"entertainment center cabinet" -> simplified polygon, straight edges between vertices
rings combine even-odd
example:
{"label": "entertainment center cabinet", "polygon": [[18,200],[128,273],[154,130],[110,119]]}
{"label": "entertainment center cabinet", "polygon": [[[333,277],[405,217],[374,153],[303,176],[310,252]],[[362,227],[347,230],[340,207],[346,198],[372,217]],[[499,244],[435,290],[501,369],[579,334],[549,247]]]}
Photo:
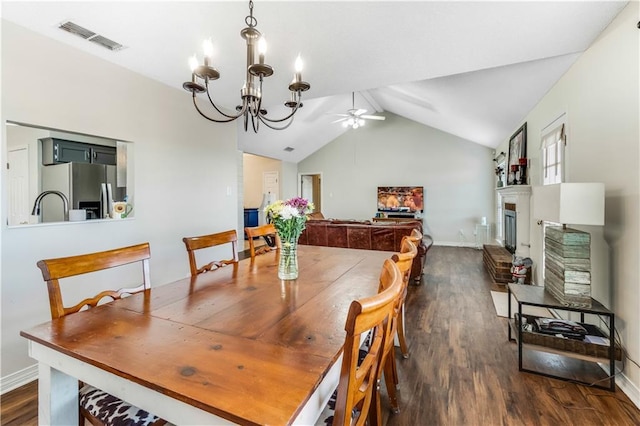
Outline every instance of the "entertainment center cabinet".
{"label": "entertainment center cabinet", "polygon": [[[558,379],[589,385],[603,389],[615,391],[615,360],[622,360],[622,351],[620,346],[615,344],[615,332],[605,333],[595,325],[585,323],[585,314],[595,315],[604,321],[609,330],[615,330],[615,314],[593,298],[591,308],[566,306],[562,304],[543,288],[538,286],[513,284],[508,284],[508,336],[509,342],[515,340],[518,345],[518,354],[519,370]],[[599,381],[608,380],[609,386],[603,386],[596,383],[592,383],[529,369],[523,367],[523,349],[535,350],[575,358],[594,363],[608,364],[608,376]],[[590,335],[609,340],[608,345],[545,334],[534,331],[523,330],[520,318],[525,318],[528,323],[532,323],[537,317],[530,315],[523,314],[523,306],[534,306],[561,311],[576,312],[580,314],[580,323]],[[512,315],[511,299],[512,294],[517,302],[518,307],[516,315]]]}

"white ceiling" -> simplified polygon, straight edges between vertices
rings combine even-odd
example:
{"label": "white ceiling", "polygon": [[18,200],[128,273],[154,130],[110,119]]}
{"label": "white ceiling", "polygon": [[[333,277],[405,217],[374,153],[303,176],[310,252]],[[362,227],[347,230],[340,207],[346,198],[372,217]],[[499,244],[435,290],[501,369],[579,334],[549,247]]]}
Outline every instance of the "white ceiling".
{"label": "white ceiling", "polygon": [[[287,87],[293,76],[293,61],[299,52],[306,63],[302,78],[311,84],[311,90],[303,94],[304,107],[297,113],[294,123],[285,131],[274,131],[262,126],[258,134],[239,130],[239,150],[297,163],[344,132],[350,131],[335,123],[331,113],[343,113],[351,107],[351,91],[357,91],[355,105],[372,113],[386,111],[493,148],[509,137],[532,108],[628,2],[624,1],[565,2],[543,1],[525,2],[457,1],[279,1],[255,0],[254,13],[260,30],[268,41],[267,63],[273,66],[276,73],[264,81],[263,103],[272,118],[284,115],[285,107],[277,106],[289,98]],[[182,90],[182,83],[190,78],[187,58],[196,52],[201,59],[201,40],[211,37],[215,46],[214,63],[222,78],[212,83],[214,101],[231,110],[239,103],[246,65],[244,41],[239,34],[248,13],[248,1],[114,2],[2,2],[1,17],[183,91],[185,103],[191,103],[190,94]],[[115,53],[58,29],[56,25],[68,19],[127,47]],[[294,147],[294,152],[284,152],[285,147]]]}

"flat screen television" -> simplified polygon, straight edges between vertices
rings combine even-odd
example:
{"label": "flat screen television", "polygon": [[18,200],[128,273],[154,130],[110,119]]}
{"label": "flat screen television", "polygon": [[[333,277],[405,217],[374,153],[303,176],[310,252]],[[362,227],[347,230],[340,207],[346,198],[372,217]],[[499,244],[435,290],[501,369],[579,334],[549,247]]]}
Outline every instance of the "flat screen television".
{"label": "flat screen television", "polygon": [[377,187],[377,210],[380,212],[404,212],[411,213],[422,212],[424,208],[423,186],[395,186],[393,187]]}

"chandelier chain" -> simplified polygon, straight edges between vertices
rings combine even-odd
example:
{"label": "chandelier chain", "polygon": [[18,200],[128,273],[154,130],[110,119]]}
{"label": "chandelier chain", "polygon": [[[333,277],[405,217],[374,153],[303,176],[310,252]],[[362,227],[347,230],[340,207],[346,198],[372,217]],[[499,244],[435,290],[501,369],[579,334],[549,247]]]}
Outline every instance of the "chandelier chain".
{"label": "chandelier chain", "polygon": [[257,20],[253,15],[253,1],[251,0],[249,2],[249,6],[250,14],[245,18],[245,22],[248,27],[253,28],[257,26]]}

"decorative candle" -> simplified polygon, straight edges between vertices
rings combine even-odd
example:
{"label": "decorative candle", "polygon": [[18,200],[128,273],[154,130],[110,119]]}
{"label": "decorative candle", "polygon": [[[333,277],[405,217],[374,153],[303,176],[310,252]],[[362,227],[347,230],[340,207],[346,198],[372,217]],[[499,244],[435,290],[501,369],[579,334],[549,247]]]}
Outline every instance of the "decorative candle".
{"label": "decorative candle", "polygon": [[301,72],[303,68],[303,62],[299,53],[295,62],[295,69],[294,82],[298,82],[302,81]]}
{"label": "decorative candle", "polygon": [[263,34],[263,36],[261,36],[258,42],[259,62],[259,64],[264,64],[265,60],[265,56],[267,48],[267,44],[265,39]]}

